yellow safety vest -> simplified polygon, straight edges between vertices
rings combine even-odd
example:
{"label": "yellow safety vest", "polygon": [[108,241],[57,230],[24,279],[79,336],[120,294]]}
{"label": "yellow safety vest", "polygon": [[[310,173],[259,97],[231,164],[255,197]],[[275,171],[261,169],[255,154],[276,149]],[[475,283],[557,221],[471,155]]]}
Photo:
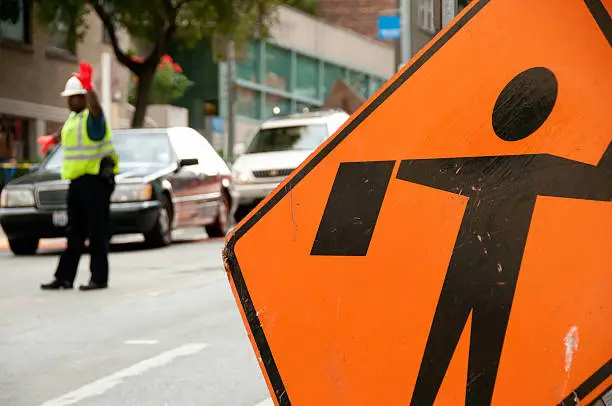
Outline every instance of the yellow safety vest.
{"label": "yellow safety vest", "polygon": [[63,149],[63,160],[62,165],[61,178],[67,180],[72,180],[85,175],[98,175],[100,170],[100,164],[102,159],[110,155],[115,162],[114,173],[118,173],[119,167],[119,160],[112,141],[112,132],[107,122],[106,127],[106,133],[104,137],[101,141],[92,141],[88,135],[87,124],[89,113],[87,109],[79,113],[72,112],[67,120],[64,124],[61,134],[61,142]]}

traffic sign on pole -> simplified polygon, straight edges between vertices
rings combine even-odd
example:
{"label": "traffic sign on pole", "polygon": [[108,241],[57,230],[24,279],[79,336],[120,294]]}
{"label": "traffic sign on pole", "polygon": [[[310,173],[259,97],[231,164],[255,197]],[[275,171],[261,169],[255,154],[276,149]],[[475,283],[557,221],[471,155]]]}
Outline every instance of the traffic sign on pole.
{"label": "traffic sign on pole", "polygon": [[378,38],[384,40],[396,39],[400,38],[401,30],[401,23],[399,15],[382,15],[378,17]]}
{"label": "traffic sign on pole", "polygon": [[610,285],[612,231],[612,80],[612,0],[475,0],[244,220],[228,238],[224,259],[239,307],[274,400],[278,405],[518,405],[584,405],[608,395],[612,384],[612,296]]}

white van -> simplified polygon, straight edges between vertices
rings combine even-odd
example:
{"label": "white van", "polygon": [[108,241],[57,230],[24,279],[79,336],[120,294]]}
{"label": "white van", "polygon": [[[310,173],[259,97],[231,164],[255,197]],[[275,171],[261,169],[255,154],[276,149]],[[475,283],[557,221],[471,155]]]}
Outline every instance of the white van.
{"label": "white van", "polygon": [[299,113],[270,119],[262,123],[243,154],[236,161],[232,167],[233,182],[238,198],[238,206],[235,217],[239,221],[310,155],[316,148],[339,129],[350,116],[346,112],[337,110],[325,110],[308,113]]}

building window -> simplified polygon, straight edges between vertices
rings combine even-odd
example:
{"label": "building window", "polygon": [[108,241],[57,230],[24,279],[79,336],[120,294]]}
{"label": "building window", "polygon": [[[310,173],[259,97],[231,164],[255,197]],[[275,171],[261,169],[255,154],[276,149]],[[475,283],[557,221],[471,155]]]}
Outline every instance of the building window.
{"label": "building window", "polygon": [[319,65],[317,60],[305,56],[299,55],[297,56],[296,75],[296,92],[298,95],[312,99],[319,99]]}
{"label": "building window", "polygon": [[291,104],[290,100],[277,95],[269,94],[265,94],[265,116],[262,118],[267,119],[276,116],[280,116],[289,114],[291,110]]}
{"label": "building window", "polygon": [[296,102],[296,107],[295,111],[298,113],[305,113],[315,111],[319,108],[317,107],[307,103]]}
{"label": "building window", "polygon": [[261,57],[260,52],[260,47],[259,43],[255,42],[248,43],[248,48],[246,58],[238,63],[237,62],[236,68],[237,76],[241,79],[249,81],[255,83],[260,83],[261,80],[260,75],[260,65]]}
{"label": "building window", "polygon": [[329,64],[324,64],[324,80],[323,99],[326,99],[332,90],[336,82],[345,78],[345,72],[344,68],[335,65]]}
{"label": "building window", "polygon": [[418,7],[417,24],[419,28],[432,34],[436,32],[434,18],[434,0],[418,0]]}
{"label": "building window", "polygon": [[290,86],[291,70],[291,53],[287,50],[271,45],[266,46],[266,76],[264,82],[265,85],[269,87],[281,90],[288,91]]}
{"label": "building window", "polygon": [[256,119],[260,118],[261,105],[260,96],[259,92],[251,89],[240,87],[236,87],[236,95],[235,110],[236,114],[242,116]]}
{"label": "building window", "polygon": [[12,40],[26,43],[30,43],[29,27],[30,9],[28,0],[13,0],[6,3],[7,6],[11,5],[10,13],[16,17],[13,19],[8,19],[5,21],[0,21],[0,38],[7,38]]}
{"label": "building window", "polygon": [[76,31],[75,27],[66,24],[58,21],[55,25],[51,30],[49,34],[48,45],[54,48],[65,50],[73,54],[76,52]]}
{"label": "building window", "polygon": [[368,98],[368,79],[367,75],[362,73],[356,72],[350,72],[349,82],[352,87],[364,98]]}

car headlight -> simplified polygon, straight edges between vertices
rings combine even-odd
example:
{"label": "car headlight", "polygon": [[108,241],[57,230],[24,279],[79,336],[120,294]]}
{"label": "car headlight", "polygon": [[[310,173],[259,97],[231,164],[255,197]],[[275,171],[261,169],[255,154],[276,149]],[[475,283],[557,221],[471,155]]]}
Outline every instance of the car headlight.
{"label": "car headlight", "polygon": [[0,199],[0,206],[8,208],[13,207],[35,207],[35,201],[33,191],[26,189],[4,189],[1,194]]}
{"label": "car headlight", "polygon": [[243,184],[250,183],[254,178],[252,171],[239,169],[237,170],[232,171],[232,177],[234,182],[238,184]]}
{"label": "car headlight", "polygon": [[133,202],[146,201],[151,199],[152,193],[152,186],[148,184],[144,185],[142,184],[120,184],[116,185],[115,189],[111,197],[111,201],[115,203]]}

